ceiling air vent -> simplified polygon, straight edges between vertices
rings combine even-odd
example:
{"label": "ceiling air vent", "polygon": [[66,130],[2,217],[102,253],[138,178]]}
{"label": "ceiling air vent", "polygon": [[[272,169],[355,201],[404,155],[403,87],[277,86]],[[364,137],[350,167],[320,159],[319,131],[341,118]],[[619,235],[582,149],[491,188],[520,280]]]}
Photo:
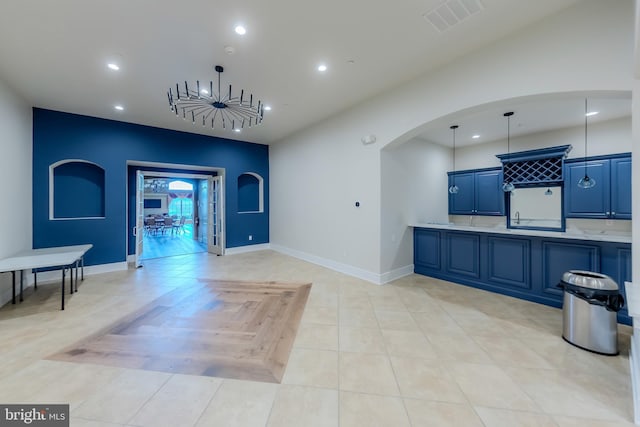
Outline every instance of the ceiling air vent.
{"label": "ceiling air vent", "polygon": [[447,0],[423,15],[425,19],[435,27],[437,31],[441,32],[445,31],[469,17],[480,12],[484,8],[480,0]]}

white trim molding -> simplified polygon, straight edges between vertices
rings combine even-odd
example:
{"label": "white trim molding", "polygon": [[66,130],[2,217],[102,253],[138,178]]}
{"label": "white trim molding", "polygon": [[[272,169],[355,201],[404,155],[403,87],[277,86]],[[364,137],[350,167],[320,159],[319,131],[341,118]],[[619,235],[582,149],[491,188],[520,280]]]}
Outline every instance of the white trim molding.
{"label": "white trim molding", "polygon": [[381,274],[372,272],[332,260],[288,248],[275,244],[271,244],[271,249],[284,254],[328,268],[332,270],[358,278],[378,285],[382,285],[389,282],[413,273],[413,265],[407,266]]}
{"label": "white trim molding", "polygon": [[251,252],[271,249],[271,245],[268,243],[263,244],[259,244],[239,246],[240,247],[225,248],[225,255],[231,255]]}
{"label": "white trim molding", "polygon": [[[84,274],[88,276],[118,271],[123,271],[128,269],[128,262],[119,262],[115,263],[103,264],[98,265],[84,266]],[[61,274],[60,270],[48,271],[38,272],[38,282],[60,281]],[[29,277],[26,281],[29,285],[33,285],[33,277],[31,274],[27,274],[24,278]]]}

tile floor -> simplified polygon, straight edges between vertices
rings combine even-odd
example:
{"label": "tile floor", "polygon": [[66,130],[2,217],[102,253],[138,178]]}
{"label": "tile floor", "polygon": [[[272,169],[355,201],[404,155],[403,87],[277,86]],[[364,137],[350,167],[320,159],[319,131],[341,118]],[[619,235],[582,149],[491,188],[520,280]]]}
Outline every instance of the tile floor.
{"label": "tile floor", "polygon": [[[220,257],[198,254],[147,261],[143,269],[87,277],[62,313],[56,284],[43,285],[22,304],[0,309],[0,403],[70,403],[72,426],[171,426],[275,426],[457,426],[513,427],[522,426],[591,427],[631,427],[632,409],[628,358],[629,328],[621,327],[621,356],[615,357],[598,356],[572,347],[560,338],[562,321],[559,310],[413,274],[386,286],[378,286],[270,251]],[[272,384],[44,360],[48,356],[86,336],[100,330],[174,288],[186,285],[192,277],[209,279],[307,281],[313,284],[282,384]]]}

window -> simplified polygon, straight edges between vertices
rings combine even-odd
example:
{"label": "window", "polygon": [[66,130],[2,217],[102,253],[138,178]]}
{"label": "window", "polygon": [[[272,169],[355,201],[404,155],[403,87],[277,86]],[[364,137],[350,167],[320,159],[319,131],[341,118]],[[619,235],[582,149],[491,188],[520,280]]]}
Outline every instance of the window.
{"label": "window", "polygon": [[173,181],[169,183],[169,187],[168,185],[169,190],[180,190],[193,191],[193,185],[184,181],[176,180],[178,181]]}
{"label": "window", "polygon": [[172,200],[169,205],[168,214],[179,218],[183,216],[189,218],[193,218],[193,199],[184,197],[180,197]]}

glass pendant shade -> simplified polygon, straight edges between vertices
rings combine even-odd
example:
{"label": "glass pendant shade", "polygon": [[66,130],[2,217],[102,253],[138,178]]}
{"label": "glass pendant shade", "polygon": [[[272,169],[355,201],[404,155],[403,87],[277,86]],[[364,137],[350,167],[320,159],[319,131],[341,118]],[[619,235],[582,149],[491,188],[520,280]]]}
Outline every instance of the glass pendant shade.
{"label": "glass pendant shade", "polygon": [[[455,173],[455,150],[456,144],[455,146],[456,140],[455,135],[456,129],[460,126],[456,125],[449,126],[452,131],[453,137],[453,169],[454,175]],[[459,188],[455,183],[455,175],[454,176],[452,185],[448,188],[448,192],[453,195],[458,194]]]}
{"label": "glass pendant shade", "polygon": [[[515,113],[511,112],[507,112],[503,114],[507,119],[507,153],[509,156],[510,152],[510,117]],[[505,193],[509,193],[515,190],[515,187],[513,183],[505,180],[502,185],[502,189]]]}
{"label": "glass pendant shade", "polygon": [[588,176],[587,169],[587,128],[588,108],[587,99],[585,99],[585,142],[584,152],[585,150],[584,161],[585,175],[578,181],[577,186],[583,189],[588,189],[593,188],[596,184],[596,180]]}
{"label": "glass pendant shade", "polygon": [[593,188],[596,184],[596,180],[592,178],[590,178],[586,173],[585,176],[580,179],[577,184],[579,188],[586,189]]}
{"label": "glass pendant shade", "polygon": [[502,188],[504,192],[512,192],[515,188],[515,186],[510,182],[504,182]]}

